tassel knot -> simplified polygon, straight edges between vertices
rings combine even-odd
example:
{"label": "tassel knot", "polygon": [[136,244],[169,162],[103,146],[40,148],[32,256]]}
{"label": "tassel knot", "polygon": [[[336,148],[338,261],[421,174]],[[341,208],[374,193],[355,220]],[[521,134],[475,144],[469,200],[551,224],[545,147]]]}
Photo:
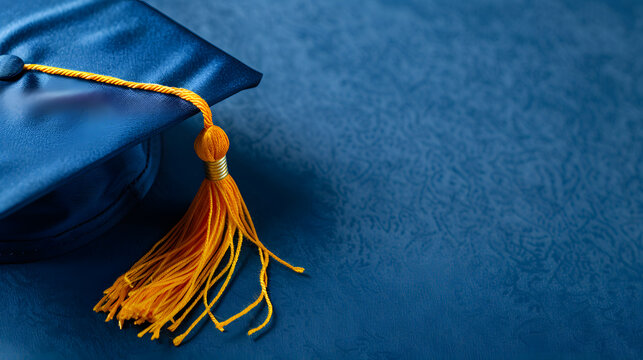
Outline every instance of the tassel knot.
{"label": "tassel knot", "polygon": [[214,162],[221,159],[226,155],[229,148],[229,140],[226,133],[218,126],[214,125],[204,128],[199,134],[194,143],[194,148],[197,155],[203,162]]}

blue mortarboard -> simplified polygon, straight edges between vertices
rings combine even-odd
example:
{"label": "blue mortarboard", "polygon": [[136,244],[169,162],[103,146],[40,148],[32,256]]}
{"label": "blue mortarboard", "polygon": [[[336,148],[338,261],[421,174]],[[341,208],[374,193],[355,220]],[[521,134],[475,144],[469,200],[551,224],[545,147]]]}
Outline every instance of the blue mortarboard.
{"label": "blue mortarboard", "polygon": [[[266,267],[271,256],[282,262],[259,242],[247,209],[232,178],[228,175],[225,160],[228,140],[223,131],[212,124],[209,106],[241,90],[258,85],[261,75],[139,1],[98,1],[92,0],[57,2],[39,0],[26,3],[0,0],[3,22],[0,26],[0,242],[0,262],[21,262],[56,255],[85,243],[115,223],[146,193],[153,181],[159,164],[159,142],[155,134],[201,111],[204,116],[204,128],[194,146],[205,165],[206,178],[185,217],[146,255],[107,290],[95,310],[108,312],[108,319],[131,320],[138,324],[147,323],[141,334],[152,333],[154,339],[165,326],[174,331],[204,293],[219,285],[220,292],[210,300],[215,303],[226,286],[236,264],[243,239],[248,239],[258,246],[263,267],[260,277],[263,292],[239,317],[264,300],[271,307],[266,290]],[[208,314],[220,330],[237,317],[219,321],[210,312],[211,304],[198,319]]]}

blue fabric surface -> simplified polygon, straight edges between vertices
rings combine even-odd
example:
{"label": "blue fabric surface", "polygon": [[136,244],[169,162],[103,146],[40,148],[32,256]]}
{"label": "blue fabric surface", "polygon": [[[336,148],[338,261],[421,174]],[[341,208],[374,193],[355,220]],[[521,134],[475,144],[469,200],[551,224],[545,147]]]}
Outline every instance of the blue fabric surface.
{"label": "blue fabric surface", "polygon": [[[90,311],[101,291],[148,249],[184,212],[204,175],[191,147],[201,121],[195,118],[164,134],[164,156],[157,181],[139,209],[91,245],[59,258],[33,264],[2,266],[0,304],[6,310],[0,325],[0,350],[11,359],[28,352],[31,358],[325,358],[495,358],[599,358],[632,359],[643,357],[643,40],[643,4],[632,1],[375,1],[365,2],[332,0],[320,2],[240,0],[234,2],[151,0],[151,5],[266,74],[259,88],[233,97],[215,108],[215,116],[231,138],[229,165],[252,213],[263,242],[282,257],[308,270],[303,277],[272,264],[269,287],[276,313],[270,328],[257,338],[247,338],[245,331],[262,319],[263,312],[240,321],[223,334],[208,324],[177,350],[165,335],[157,342],[137,338],[135,326],[122,330]],[[232,315],[258,292],[256,251],[248,245],[244,250],[243,268],[216,314]]]}
{"label": "blue fabric surface", "polygon": [[[177,97],[29,71],[0,84],[0,261],[16,262],[59,253],[90,240],[99,230],[115,223],[147,192],[154,179],[159,160],[158,151],[147,151],[150,145],[140,143],[198,112],[195,106]],[[213,104],[239,91],[257,85],[261,75],[141,2],[92,0],[58,2],[44,1],[17,2],[1,0],[0,54],[12,54],[27,62],[108,75],[134,81],[189,88]]]}

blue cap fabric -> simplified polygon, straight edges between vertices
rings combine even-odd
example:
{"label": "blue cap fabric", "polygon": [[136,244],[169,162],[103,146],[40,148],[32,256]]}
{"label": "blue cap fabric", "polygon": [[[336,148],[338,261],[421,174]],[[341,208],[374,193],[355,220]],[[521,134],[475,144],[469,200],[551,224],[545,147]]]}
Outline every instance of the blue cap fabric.
{"label": "blue cap fabric", "polygon": [[33,72],[15,72],[21,61],[108,75],[128,80],[186,88],[198,93],[211,105],[241,90],[258,85],[261,75],[139,1],[102,1],[92,0],[53,2],[42,0],[23,2],[0,0],[3,21],[0,25],[0,79],[0,232],[0,261],[11,262],[30,260],[66,251],[87,241],[115,222],[146,193],[155,176],[159,155],[157,133],[199,112],[192,104],[173,96]]}

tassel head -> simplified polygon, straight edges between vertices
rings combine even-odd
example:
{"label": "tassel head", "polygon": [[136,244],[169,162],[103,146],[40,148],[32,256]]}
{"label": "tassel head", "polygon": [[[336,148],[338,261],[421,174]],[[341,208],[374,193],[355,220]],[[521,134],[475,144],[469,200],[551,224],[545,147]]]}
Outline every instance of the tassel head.
{"label": "tassel head", "polygon": [[203,162],[215,162],[225,157],[229,148],[229,140],[226,133],[219,126],[213,125],[203,129],[198,135],[194,143],[194,148],[197,155]]}

